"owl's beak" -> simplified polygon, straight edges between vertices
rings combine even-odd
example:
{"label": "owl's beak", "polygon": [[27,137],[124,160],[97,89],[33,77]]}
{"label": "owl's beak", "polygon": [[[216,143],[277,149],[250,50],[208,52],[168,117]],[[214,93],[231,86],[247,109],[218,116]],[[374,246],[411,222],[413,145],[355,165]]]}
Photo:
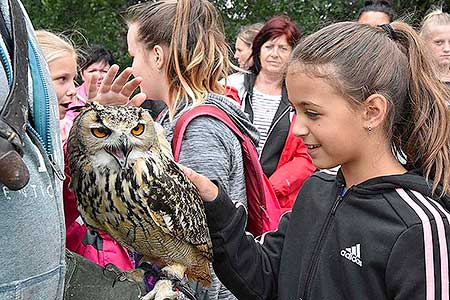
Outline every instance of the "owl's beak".
{"label": "owl's beak", "polygon": [[106,151],[116,159],[122,169],[124,169],[127,163],[127,158],[129,154],[131,151],[131,146],[130,148],[128,144],[126,141],[117,147],[112,147],[106,150]]}

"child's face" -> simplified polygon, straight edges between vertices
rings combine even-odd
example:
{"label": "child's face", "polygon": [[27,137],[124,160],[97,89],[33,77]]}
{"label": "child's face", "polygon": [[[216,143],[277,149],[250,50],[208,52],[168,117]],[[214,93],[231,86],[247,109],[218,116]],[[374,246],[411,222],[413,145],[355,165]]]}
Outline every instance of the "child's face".
{"label": "child's face", "polygon": [[364,136],[367,136],[367,132],[363,125],[362,114],[350,106],[349,102],[332,87],[328,83],[325,79],[314,77],[310,77],[303,73],[295,72],[297,73],[288,72],[286,79],[287,88],[290,101],[294,107],[297,115],[293,130],[294,135],[301,137],[306,146],[315,166],[324,169],[347,164],[358,159],[363,150],[363,146]]}
{"label": "child's face", "polygon": [[446,66],[450,65],[450,25],[433,25],[430,29],[430,31],[427,35],[425,39],[428,45],[438,62],[442,66]]}
{"label": "child's face", "polygon": [[76,95],[76,91],[74,83],[74,79],[76,75],[77,70],[77,66],[74,58],[71,54],[67,54],[52,61],[49,65],[51,76],[56,94],[58,100],[59,108],[59,118],[63,119],[68,109],[70,104],[74,99]]}

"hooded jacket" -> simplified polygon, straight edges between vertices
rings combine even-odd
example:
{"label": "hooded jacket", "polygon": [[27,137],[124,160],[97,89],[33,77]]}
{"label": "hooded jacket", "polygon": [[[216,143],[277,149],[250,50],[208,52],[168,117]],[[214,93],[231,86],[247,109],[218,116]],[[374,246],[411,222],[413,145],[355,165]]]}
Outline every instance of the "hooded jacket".
{"label": "hooded jacket", "polygon": [[[58,106],[50,75],[48,71],[43,53],[39,47],[29,18],[25,16],[28,35],[28,58],[29,66],[28,81],[29,89],[28,100],[30,118],[26,133],[23,136],[23,159],[30,174],[30,179],[27,185],[19,191],[12,191],[0,183],[0,209],[1,213],[0,224],[0,264],[2,268],[0,275],[0,299],[62,299],[65,267],[64,261],[65,247],[64,221],[62,203],[62,181],[63,159],[58,126]],[[11,74],[12,68],[11,62],[4,38],[0,34],[0,107],[4,107],[12,82]],[[7,28],[10,33],[10,8],[7,0],[0,0],[0,12],[4,19]]]}
{"label": "hooded jacket", "polygon": [[320,172],[313,174],[303,185],[292,211],[283,216],[277,231],[268,233],[258,242],[244,233],[245,224],[241,216],[246,212],[241,208],[236,208],[226,201],[227,197],[221,190],[217,199],[205,205],[214,251],[214,266],[220,280],[240,299],[321,300],[368,299],[425,300],[449,299],[450,215],[448,211],[450,201],[447,196],[439,198],[432,195],[430,186],[420,174],[411,171],[405,174],[373,178],[352,187],[344,193],[345,182],[340,170],[337,175]]}

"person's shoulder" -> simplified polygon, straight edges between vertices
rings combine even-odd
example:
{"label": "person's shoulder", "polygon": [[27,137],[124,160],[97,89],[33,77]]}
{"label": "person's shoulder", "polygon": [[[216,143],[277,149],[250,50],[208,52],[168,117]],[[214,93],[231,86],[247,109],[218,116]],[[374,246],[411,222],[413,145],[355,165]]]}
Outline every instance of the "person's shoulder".
{"label": "person's shoulder", "polygon": [[331,187],[336,185],[337,177],[337,170],[333,169],[321,169],[323,170],[318,170],[313,173],[308,179],[306,179],[302,186],[302,191],[310,193],[318,190],[322,191],[327,187]]}
{"label": "person's shoulder", "polygon": [[227,140],[230,136],[234,136],[231,130],[225,123],[218,119],[211,116],[205,115],[203,116],[199,116],[192,120],[188,125],[187,130],[189,130],[189,133],[193,133],[197,135],[202,135],[213,136],[217,138],[221,138],[225,137]]}
{"label": "person's shoulder", "polygon": [[227,78],[226,85],[229,86],[233,87],[239,90],[241,88],[244,86],[244,80],[245,74],[240,72],[239,72],[232,74]]}

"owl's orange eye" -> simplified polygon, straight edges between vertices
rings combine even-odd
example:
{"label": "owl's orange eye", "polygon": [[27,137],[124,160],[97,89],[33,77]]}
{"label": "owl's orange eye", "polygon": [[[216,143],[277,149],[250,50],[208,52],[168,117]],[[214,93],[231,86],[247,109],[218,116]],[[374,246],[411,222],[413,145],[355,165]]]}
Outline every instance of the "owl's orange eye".
{"label": "owl's orange eye", "polygon": [[131,130],[131,132],[134,136],[138,136],[142,134],[143,133],[145,128],[144,124],[139,124]]}
{"label": "owl's orange eye", "polygon": [[98,127],[100,128],[91,128],[91,131],[94,136],[98,138],[103,138],[109,135],[112,132],[108,129],[103,127]]}

